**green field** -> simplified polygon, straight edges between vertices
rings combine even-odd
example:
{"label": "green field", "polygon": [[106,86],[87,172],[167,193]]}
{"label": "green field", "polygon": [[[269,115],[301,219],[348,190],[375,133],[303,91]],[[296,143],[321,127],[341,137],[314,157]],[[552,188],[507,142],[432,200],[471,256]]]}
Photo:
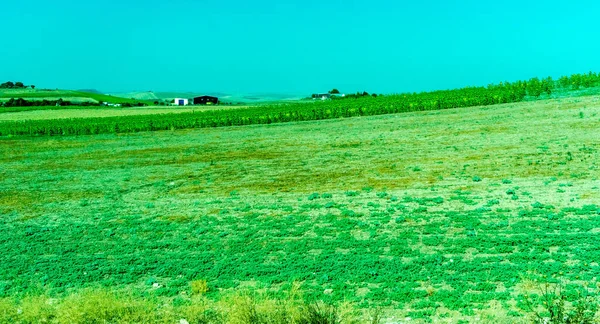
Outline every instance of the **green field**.
{"label": "green field", "polygon": [[114,117],[137,116],[157,115],[189,113],[232,109],[247,108],[247,106],[185,106],[187,107],[175,106],[170,107],[160,106],[130,107],[124,108],[98,107],[90,107],[82,106],[78,107],[68,106],[66,107],[41,107],[24,107],[27,108],[43,108],[45,109],[30,110],[0,113],[0,123],[5,122],[21,122],[30,123],[37,120],[51,120],[54,122],[63,123],[65,119],[78,119],[101,118]]}
{"label": "green field", "polygon": [[[447,109],[523,101],[524,100],[539,100],[541,94],[535,92],[542,88],[519,81],[512,84],[507,83],[485,87],[473,87],[451,90],[374,97],[370,96],[328,101],[314,101],[290,103],[281,103],[252,106],[246,109],[223,109],[196,111],[187,113],[137,116],[133,115],[108,117],[40,120],[16,120],[0,123],[0,136],[22,136],[43,135],[47,136],[66,135],[87,135],[109,133],[121,133],[198,128],[280,123],[353,117],[358,116],[380,115],[404,112]],[[591,84],[600,84],[600,78],[594,75]],[[553,91],[548,87],[548,93]]]}
{"label": "green field", "polygon": [[[591,72],[586,74],[576,74],[561,77],[557,82],[550,77],[543,79],[534,78],[525,81],[505,82],[483,86],[415,93],[392,94],[383,96],[359,94],[341,99],[329,100],[281,101],[250,106],[245,109],[229,109],[233,106],[218,106],[214,109],[202,109],[177,114],[167,113],[141,113],[146,110],[135,110],[141,114],[126,111],[110,114],[103,112],[70,111],[64,110],[46,114],[40,114],[41,118],[37,118],[35,113],[21,115],[16,112],[12,116],[6,115],[0,121],[0,136],[41,136],[90,135],[113,133],[129,133],[134,132],[252,125],[308,121],[423,111],[450,109],[552,99],[597,95],[600,90],[600,75]],[[11,112],[14,107],[7,107]],[[23,107],[15,107],[19,111]]]}
{"label": "green field", "polygon": [[[527,322],[530,318],[523,305],[524,294],[538,294],[541,282],[561,282],[573,301],[577,290],[587,285],[593,295],[600,270],[597,237],[600,230],[599,147],[600,97],[590,96],[478,107],[268,125],[85,136],[2,138],[0,144],[0,247],[3,252],[0,279],[0,320],[15,321],[48,316],[55,321],[86,322],[85,313],[112,321],[165,321],[219,313],[223,322],[250,323],[237,317],[240,309],[266,312],[299,286],[300,300],[310,303],[318,301],[351,309],[344,317],[368,319],[368,309],[382,308],[386,322],[463,321]],[[301,303],[289,312],[306,312]]]}

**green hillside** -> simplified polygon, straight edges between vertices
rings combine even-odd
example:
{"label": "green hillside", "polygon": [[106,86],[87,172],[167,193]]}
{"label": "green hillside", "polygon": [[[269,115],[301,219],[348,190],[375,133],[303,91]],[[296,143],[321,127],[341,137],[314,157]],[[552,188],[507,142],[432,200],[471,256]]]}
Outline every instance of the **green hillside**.
{"label": "green hillside", "polygon": [[129,98],[137,100],[150,100],[154,101],[163,99],[155,94],[154,92],[150,91],[147,91],[143,92],[139,92],[117,93],[112,93],[108,95],[124,98]]}
{"label": "green hillside", "polygon": [[142,100],[127,98],[91,92],[68,90],[27,89],[26,89],[0,89],[0,101],[7,101],[11,98],[22,98],[28,100],[56,100],[61,98],[75,102],[99,102],[122,103],[134,103]]}
{"label": "green hillside", "polygon": [[191,98],[205,95],[216,96],[223,102],[250,104],[254,103],[261,104],[274,102],[295,101],[303,97],[299,95],[283,94],[260,93],[256,94],[242,93],[225,93],[203,92],[154,92],[149,91],[145,92],[113,93],[110,94],[112,95],[125,98],[133,98],[143,100],[162,100],[169,101],[175,98]]}

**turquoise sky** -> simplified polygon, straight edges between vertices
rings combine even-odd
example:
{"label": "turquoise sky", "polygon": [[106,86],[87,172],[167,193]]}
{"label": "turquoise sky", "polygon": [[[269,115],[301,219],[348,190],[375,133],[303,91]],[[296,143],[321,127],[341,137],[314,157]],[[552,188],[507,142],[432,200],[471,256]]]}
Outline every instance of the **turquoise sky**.
{"label": "turquoise sky", "polygon": [[108,0],[104,1],[28,0],[24,1],[3,1],[0,7],[0,81],[17,80],[47,88],[95,88],[104,91],[170,91],[245,92],[305,94],[337,88],[345,92],[362,91],[389,93],[449,88],[542,76],[551,76],[600,70],[600,27],[598,20],[600,5],[597,1],[409,1],[260,1]]}

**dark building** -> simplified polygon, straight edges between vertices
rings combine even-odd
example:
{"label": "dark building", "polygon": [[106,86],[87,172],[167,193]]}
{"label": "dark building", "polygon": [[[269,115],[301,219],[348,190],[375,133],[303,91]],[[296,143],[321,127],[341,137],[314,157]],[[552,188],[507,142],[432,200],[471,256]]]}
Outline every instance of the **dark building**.
{"label": "dark building", "polygon": [[207,96],[199,96],[201,97],[197,97],[193,98],[193,104],[196,105],[216,104],[218,104],[218,99],[217,97]]}

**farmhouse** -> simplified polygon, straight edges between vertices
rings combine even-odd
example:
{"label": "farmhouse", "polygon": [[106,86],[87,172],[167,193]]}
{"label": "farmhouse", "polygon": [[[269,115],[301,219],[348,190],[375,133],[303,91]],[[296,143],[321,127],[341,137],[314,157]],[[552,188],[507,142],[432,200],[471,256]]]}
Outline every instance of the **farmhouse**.
{"label": "farmhouse", "polygon": [[319,100],[317,99],[324,100],[335,98],[345,97],[345,94],[337,93],[319,93],[315,94],[312,94],[312,99],[315,100]]}
{"label": "farmhouse", "polygon": [[218,104],[219,101],[217,97],[209,96],[202,96],[198,97],[195,97],[193,100],[193,104],[196,105],[216,104]]}
{"label": "farmhouse", "polygon": [[312,97],[314,99],[319,99],[323,100],[330,99],[331,95],[332,94],[326,93],[323,93],[319,94],[313,94]]}
{"label": "farmhouse", "polygon": [[175,104],[173,105],[184,106],[189,104],[189,100],[188,99],[180,98],[175,98],[173,103]]}
{"label": "farmhouse", "polygon": [[101,102],[101,104],[105,106],[116,107],[120,107],[123,105],[119,104],[115,104],[108,102]]}

